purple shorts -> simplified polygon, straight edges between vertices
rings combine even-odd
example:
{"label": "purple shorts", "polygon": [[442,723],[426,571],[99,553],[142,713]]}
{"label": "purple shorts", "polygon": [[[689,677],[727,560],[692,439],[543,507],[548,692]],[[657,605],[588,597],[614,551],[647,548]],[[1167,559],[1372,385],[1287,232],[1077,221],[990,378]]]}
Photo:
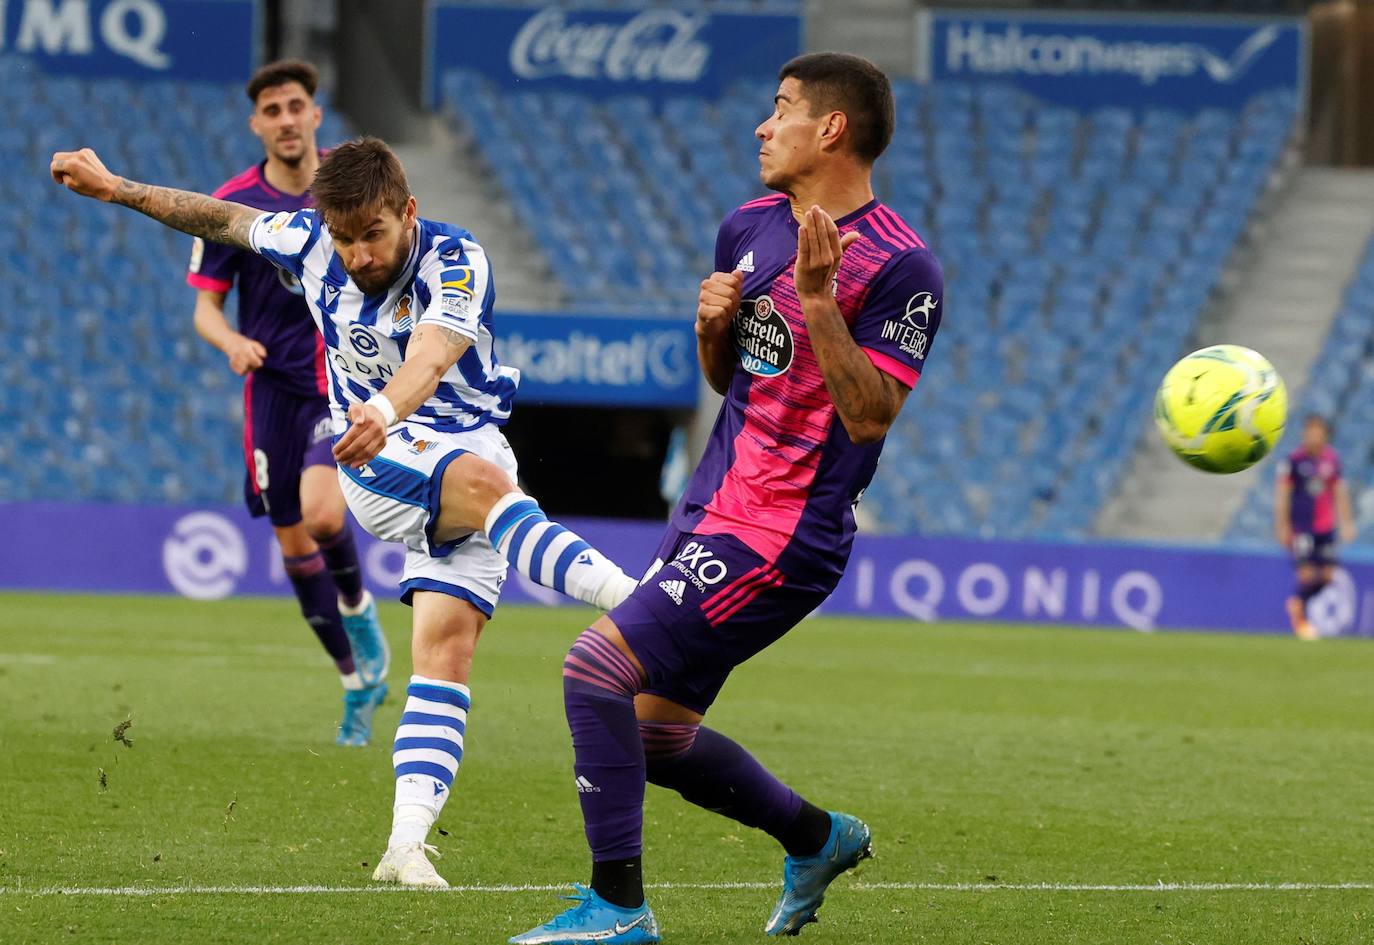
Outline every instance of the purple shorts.
{"label": "purple shorts", "polygon": [[244,385],[244,452],[246,465],[245,502],[253,517],[267,515],[274,526],[284,527],[301,522],[300,485],[302,470],[311,465],[335,465],[332,453],[332,431],[328,399],[322,396],[304,397],[258,381],[250,374]]}
{"label": "purple shorts", "polygon": [[1336,564],[1336,542],[1334,532],[1309,533],[1298,532],[1293,535],[1291,551],[1297,565],[1332,566]]}
{"label": "purple shorts", "polygon": [[648,691],[704,715],[734,668],[776,641],[827,599],[834,587],[794,582],[732,535],[698,535],[669,528],[656,554],[655,566],[633,594],[609,614],[646,672]]}

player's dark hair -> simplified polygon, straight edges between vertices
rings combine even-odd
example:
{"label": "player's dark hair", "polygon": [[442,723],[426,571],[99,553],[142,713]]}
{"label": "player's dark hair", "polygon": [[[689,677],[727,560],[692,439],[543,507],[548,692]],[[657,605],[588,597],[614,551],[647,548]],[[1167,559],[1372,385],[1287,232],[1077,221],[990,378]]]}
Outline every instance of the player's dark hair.
{"label": "player's dark hair", "polygon": [[403,215],[410,196],[410,191],[403,167],[391,149],[380,139],[368,136],[355,139],[340,145],[332,150],[322,159],[311,187],[314,203],[326,221],[347,219],[361,213],[388,208],[398,216]]}
{"label": "player's dark hair", "polygon": [[851,148],[856,155],[870,165],[875,162],[891,141],[895,123],[895,110],[891,85],[884,72],[866,58],[844,53],[822,52],[801,55],[787,62],[779,72],[779,81],[794,77],[802,84],[804,95],[811,104],[813,115],[830,111],[841,111],[847,116]]}
{"label": "player's dark hair", "polygon": [[312,64],[299,60],[279,60],[264,65],[254,72],[245,88],[249,100],[256,104],[259,96],[264,90],[281,86],[291,82],[299,83],[312,98],[315,94],[319,79],[318,70]]}

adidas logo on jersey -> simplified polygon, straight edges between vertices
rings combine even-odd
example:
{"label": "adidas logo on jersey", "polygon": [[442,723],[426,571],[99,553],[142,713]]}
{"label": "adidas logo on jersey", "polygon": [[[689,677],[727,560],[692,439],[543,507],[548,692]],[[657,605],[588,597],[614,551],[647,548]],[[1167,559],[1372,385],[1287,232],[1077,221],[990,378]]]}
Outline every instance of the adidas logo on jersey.
{"label": "adidas logo on jersey", "polygon": [[578,775],[575,782],[579,793],[600,793],[601,789],[593,784],[584,776]]}
{"label": "adidas logo on jersey", "polygon": [[686,586],[686,582],[682,580],[665,580],[660,582],[659,586],[669,597],[675,604],[680,605],[682,604]]}
{"label": "adidas logo on jersey", "polygon": [[751,249],[738,261],[735,268],[739,271],[746,273],[751,273],[755,272],[754,255]]}

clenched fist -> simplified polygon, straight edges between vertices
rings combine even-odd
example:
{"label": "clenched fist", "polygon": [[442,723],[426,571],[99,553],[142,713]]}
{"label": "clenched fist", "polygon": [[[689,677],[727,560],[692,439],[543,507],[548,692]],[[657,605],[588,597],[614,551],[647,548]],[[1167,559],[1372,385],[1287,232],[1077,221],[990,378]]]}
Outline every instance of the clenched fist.
{"label": "clenched fist", "polygon": [[364,404],[352,404],[347,411],[349,427],[333,448],[333,454],[338,465],[360,468],[381,453],[387,443],[387,426],[381,411],[375,406]]}
{"label": "clenched fist", "polygon": [[92,149],[85,148],[78,151],[55,153],[50,166],[50,172],[54,181],[81,195],[108,202],[112,199],[121,179],[110,172]]}
{"label": "clenched fist", "polygon": [[728,330],[740,306],[743,281],[743,273],[738,270],[729,273],[715,272],[701,283],[695,333],[701,338],[711,338],[718,337]]}

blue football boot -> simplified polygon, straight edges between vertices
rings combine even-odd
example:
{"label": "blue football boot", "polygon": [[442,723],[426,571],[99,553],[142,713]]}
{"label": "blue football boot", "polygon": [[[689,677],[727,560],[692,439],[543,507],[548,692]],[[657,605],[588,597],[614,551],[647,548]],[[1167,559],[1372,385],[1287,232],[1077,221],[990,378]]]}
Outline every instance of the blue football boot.
{"label": "blue football boot", "polygon": [[824,900],[824,894],[833,880],[872,855],[871,832],[867,825],[851,815],[831,812],[831,832],[818,854],[807,857],[786,856],[784,863],[783,890],[765,927],[767,935],[798,935],[805,924],[816,921],[816,914]]}
{"label": "blue football boot", "polygon": [[580,945],[584,943],[607,943],[611,945],[643,945],[660,942],[660,933],[655,917],[646,902],[639,907],[625,908],[612,905],[592,890],[574,883],[574,894],[561,897],[578,903],[544,924],[508,940],[511,945]]}
{"label": "blue football boot", "polygon": [[344,713],[339,725],[336,743],[341,746],[354,747],[366,746],[370,739],[373,716],[377,707],[382,704],[388,692],[388,686],[384,681],[376,685],[344,692]]}
{"label": "blue football boot", "polygon": [[359,677],[365,687],[374,687],[386,678],[390,660],[390,650],[382,630],[375,599],[371,593],[365,591],[362,602],[356,608],[349,608],[340,599],[339,610],[344,630],[348,638]]}

